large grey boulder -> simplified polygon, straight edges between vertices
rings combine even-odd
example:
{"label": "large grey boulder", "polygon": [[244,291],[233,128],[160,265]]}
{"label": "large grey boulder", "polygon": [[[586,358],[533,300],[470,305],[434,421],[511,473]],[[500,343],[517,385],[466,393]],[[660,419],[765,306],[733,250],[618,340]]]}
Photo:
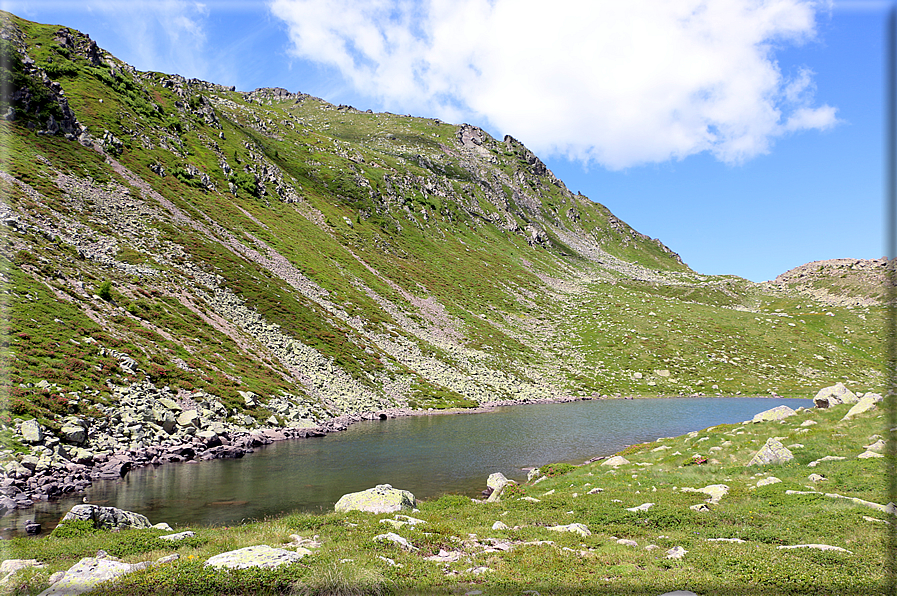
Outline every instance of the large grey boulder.
{"label": "large grey boulder", "polygon": [[304,548],[298,548],[296,552],[275,548],[265,545],[257,545],[219,554],[208,559],[204,565],[217,568],[244,569],[253,567],[260,568],[273,568],[298,561],[312,551]]}
{"label": "large grey boulder", "polygon": [[858,401],[847,413],[841,420],[849,420],[859,414],[864,413],[877,407],[876,404],[882,401],[883,399],[882,395],[875,393],[868,393],[862,396]]}
{"label": "large grey boulder", "polygon": [[99,584],[113,579],[119,576],[147,567],[149,562],[130,564],[103,558],[88,557],[82,559],[67,571],[60,580],[39,594],[39,596],[70,596],[87,592],[93,589]]}
{"label": "large grey boulder", "polygon": [[391,513],[407,509],[415,509],[416,499],[412,493],[408,491],[394,488],[387,483],[364,491],[343,495],[335,505],[335,511],[342,512],[356,510],[374,513]]}
{"label": "large grey boulder", "polygon": [[487,502],[498,502],[506,487],[516,484],[516,482],[507,478],[501,472],[497,472],[490,475],[487,480],[487,488],[491,490]]}
{"label": "large grey boulder", "polygon": [[109,529],[148,528],[152,525],[146,517],[140,514],[112,507],[104,507],[91,504],[75,505],[62,519],[60,523],[77,520],[91,521],[97,529]]}
{"label": "large grey boulder", "polygon": [[27,420],[21,423],[20,432],[23,438],[23,442],[31,444],[37,444],[42,442],[44,437],[43,429],[37,420]]}
{"label": "large grey boulder", "polygon": [[747,465],[781,464],[793,459],[793,453],[780,442],[774,438],[769,438],[761,449],[752,458]]}
{"label": "large grey boulder", "polygon": [[752,420],[753,423],[782,420],[797,413],[786,405],[781,405],[776,407],[759,413],[754,416]]}
{"label": "large grey boulder", "polygon": [[85,422],[75,417],[70,417],[65,420],[60,430],[60,438],[65,442],[76,445],[82,445],[87,439],[88,434]]}
{"label": "large grey boulder", "polygon": [[860,400],[855,394],[848,389],[840,381],[836,385],[821,389],[814,398],[814,403],[817,408],[826,408],[845,403],[856,403]]}

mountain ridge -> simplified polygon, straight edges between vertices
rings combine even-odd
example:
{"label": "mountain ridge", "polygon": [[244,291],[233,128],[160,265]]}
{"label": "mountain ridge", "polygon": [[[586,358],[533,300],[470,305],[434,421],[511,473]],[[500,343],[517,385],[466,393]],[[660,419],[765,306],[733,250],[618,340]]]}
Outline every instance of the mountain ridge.
{"label": "mountain ridge", "polygon": [[[536,155],[510,135],[499,141],[473,125],[354,109],[276,87],[245,91],[176,75],[139,71],[101,49],[88,36],[69,28],[32,23],[6,13],[0,19],[5,85],[2,102],[4,222],[8,238],[3,250],[9,330],[4,356],[11,413],[60,429],[64,417],[115,404],[115,388],[149,382],[176,395],[215,394],[233,423],[245,426],[314,426],[341,415],[370,415],[390,408],[439,409],[491,403],[621,395],[810,394],[821,379],[873,385],[879,380],[877,304],[845,305],[837,321],[795,317],[815,307],[783,286],[755,284],[733,276],[706,276],[692,271],[664,244],[632,229],[603,206],[569,190]],[[794,319],[792,327],[771,325],[773,313]]]}

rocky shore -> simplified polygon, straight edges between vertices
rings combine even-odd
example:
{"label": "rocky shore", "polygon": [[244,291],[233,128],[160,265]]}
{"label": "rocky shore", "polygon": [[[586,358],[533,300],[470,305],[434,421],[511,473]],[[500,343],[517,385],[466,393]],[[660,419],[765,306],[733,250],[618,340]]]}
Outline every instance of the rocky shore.
{"label": "rocky shore", "polygon": [[[6,450],[0,459],[0,516],[17,509],[25,509],[39,502],[81,493],[95,481],[123,478],[130,470],[149,465],[157,466],[168,463],[240,458],[258,447],[282,440],[318,437],[344,430],[351,424],[364,420],[382,420],[406,416],[488,412],[497,407],[533,403],[552,403],[582,400],[568,395],[553,399],[490,401],[476,408],[457,410],[419,410],[396,408],[326,417],[286,397],[270,398],[263,406],[275,413],[262,424],[246,414],[228,410],[215,396],[205,392],[179,393],[146,382],[125,387],[115,387],[113,394],[116,405],[93,405],[103,416],[68,415],[56,433],[35,420],[14,419],[8,426],[18,440],[30,450],[25,453]],[[248,408],[258,404],[259,397],[250,392],[241,392]]]}

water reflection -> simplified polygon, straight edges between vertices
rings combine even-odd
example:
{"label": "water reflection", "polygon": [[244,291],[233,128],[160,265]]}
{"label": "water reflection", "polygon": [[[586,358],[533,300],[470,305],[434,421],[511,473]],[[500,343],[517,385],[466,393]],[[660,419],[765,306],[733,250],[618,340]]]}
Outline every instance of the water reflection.
{"label": "water reflection", "polygon": [[[275,443],[241,459],[164,465],[132,471],[123,480],[98,482],[85,493],[90,502],[142,513],[153,523],[164,522],[174,525],[228,525],[294,511],[329,511],[341,495],[386,483],[405,489],[424,499],[447,493],[475,495],[484,488],[487,475],[497,471],[521,481],[527,473],[521,468],[563,461],[575,463],[621,450],[627,445],[677,435],[723,423],[735,423],[749,419],[756,413],[785,403],[793,408],[812,405],[808,400],[753,398],[681,398],[656,400],[613,400],[507,407],[486,414],[418,417],[358,423],[345,431],[324,437]],[[22,529],[27,519],[38,520],[47,532],[69,508],[82,501],[80,497],[40,505],[3,518],[0,526]]]}

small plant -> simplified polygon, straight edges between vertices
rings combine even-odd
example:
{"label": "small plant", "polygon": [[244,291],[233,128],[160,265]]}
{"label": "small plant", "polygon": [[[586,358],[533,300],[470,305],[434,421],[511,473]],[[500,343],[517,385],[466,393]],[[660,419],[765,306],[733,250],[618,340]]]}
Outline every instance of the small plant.
{"label": "small plant", "polygon": [[709,463],[706,457],[696,455],[686,461],[681,465],[685,466],[702,465]]}
{"label": "small plant", "polygon": [[69,520],[61,523],[54,528],[51,533],[52,537],[67,539],[85,536],[99,532],[92,522],[87,520]]}
{"label": "small plant", "polygon": [[548,478],[564,475],[574,470],[575,466],[568,463],[554,463],[552,464],[548,464],[539,468],[540,473]]}
{"label": "small plant", "polygon": [[106,280],[99,284],[97,291],[100,298],[107,301],[111,301],[112,297],[111,291],[112,285],[110,281]]}

